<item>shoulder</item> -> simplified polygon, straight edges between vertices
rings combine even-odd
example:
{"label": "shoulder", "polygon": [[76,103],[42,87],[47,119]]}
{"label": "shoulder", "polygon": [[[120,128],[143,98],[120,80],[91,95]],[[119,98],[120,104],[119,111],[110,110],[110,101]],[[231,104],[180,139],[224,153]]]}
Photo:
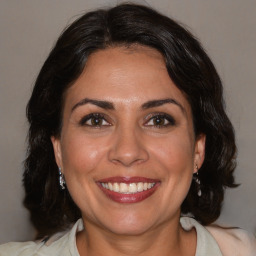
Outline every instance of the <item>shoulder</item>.
{"label": "shoulder", "polygon": [[0,256],[57,256],[79,256],[76,246],[76,233],[83,229],[83,224],[80,218],[69,230],[55,234],[47,240],[32,242],[14,242],[0,245]]}
{"label": "shoulder", "polygon": [[31,241],[32,242],[12,242],[1,245],[0,246],[0,256],[10,256],[8,255],[17,256],[21,256],[25,255],[29,256],[30,255],[35,255],[33,254],[40,246],[40,245],[36,243]]}
{"label": "shoulder", "polygon": [[12,242],[1,245],[0,246],[0,256],[32,256],[50,256],[63,255],[61,256],[67,255],[65,251],[69,251],[69,246],[68,239],[66,235],[64,235],[64,236],[49,244],[48,241],[26,242]]}
{"label": "shoulder", "polygon": [[[236,228],[226,228],[215,225],[203,226],[194,219],[187,217],[182,217],[181,220],[182,227],[186,230],[190,230],[192,227],[196,228],[197,234],[197,247],[199,254],[197,255],[208,255],[237,256],[256,256],[256,240],[254,236],[250,233],[242,229]],[[209,251],[214,252],[209,255]]]}
{"label": "shoulder", "polygon": [[242,229],[236,228],[225,228],[215,225],[210,225],[212,226],[207,226],[206,228],[211,234],[217,242],[224,256],[255,256],[256,254],[256,240],[254,236],[250,233]]}
{"label": "shoulder", "polygon": [[78,220],[73,227],[69,230],[62,232],[56,234],[49,238],[42,241],[31,242],[13,242],[1,245],[0,246],[0,256],[57,256],[72,256],[70,255],[79,256],[76,246],[76,241],[75,243],[76,235],[77,231],[81,230],[83,227],[82,221]]}

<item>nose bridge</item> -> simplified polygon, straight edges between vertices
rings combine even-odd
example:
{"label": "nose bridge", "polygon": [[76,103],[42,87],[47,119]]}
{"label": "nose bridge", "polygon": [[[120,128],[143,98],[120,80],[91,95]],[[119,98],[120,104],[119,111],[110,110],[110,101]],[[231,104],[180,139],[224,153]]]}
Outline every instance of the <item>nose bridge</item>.
{"label": "nose bridge", "polygon": [[145,161],[148,157],[148,155],[142,136],[142,132],[139,127],[130,126],[126,126],[120,125],[115,132],[113,136],[113,143],[111,149],[109,153],[109,159],[113,162],[122,164],[126,166],[130,166],[133,164]]}

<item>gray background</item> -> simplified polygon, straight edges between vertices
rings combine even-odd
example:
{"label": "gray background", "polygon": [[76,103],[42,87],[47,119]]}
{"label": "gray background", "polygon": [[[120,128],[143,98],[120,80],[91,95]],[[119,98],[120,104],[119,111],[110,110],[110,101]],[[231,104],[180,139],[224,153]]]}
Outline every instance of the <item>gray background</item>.
{"label": "gray background", "polygon": [[[91,10],[97,7],[107,7],[124,1],[84,0],[69,1],[65,0],[0,0],[0,7],[0,148],[0,243],[15,240],[22,241],[33,238],[34,231],[29,222],[27,212],[22,206],[23,193],[21,181],[22,177],[22,164],[25,154],[25,144],[27,124],[25,118],[25,107],[37,74],[54,42],[65,26],[85,11]],[[219,222],[242,227],[255,233],[256,229],[256,170],[255,166],[256,124],[256,85],[256,0],[148,0],[147,4],[172,17],[184,23],[201,41],[213,60],[224,82],[227,110],[236,130],[239,153],[236,175],[237,182],[242,184],[239,188],[227,191],[223,211]]]}

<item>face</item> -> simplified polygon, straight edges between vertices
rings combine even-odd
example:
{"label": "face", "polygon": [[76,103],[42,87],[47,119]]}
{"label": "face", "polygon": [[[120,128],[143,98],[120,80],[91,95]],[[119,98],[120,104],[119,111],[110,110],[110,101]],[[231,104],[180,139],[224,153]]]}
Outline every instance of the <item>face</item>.
{"label": "face", "polygon": [[165,222],[179,219],[180,213],[180,207],[188,192],[196,165],[201,166],[204,156],[204,135],[195,138],[193,127],[191,108],[185,97],[172,81],[168,75],[163,57],[155,50],[145,47],[134,46],[128,49],[119,47],[99,51],[90,56],[83,73],[66,93],[63,114],[63,125],[60,138],[52,138],[57,164],[62,168],[68,189],[73,199],[82,212],[84,223],[88,223],[117,234],[139,234],[158,227]]}

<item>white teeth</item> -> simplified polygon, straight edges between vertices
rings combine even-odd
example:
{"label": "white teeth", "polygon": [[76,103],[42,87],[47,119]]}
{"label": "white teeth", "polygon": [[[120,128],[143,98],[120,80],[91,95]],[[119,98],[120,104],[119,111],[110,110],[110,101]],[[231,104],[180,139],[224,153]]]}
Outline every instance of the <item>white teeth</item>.
{"label": "white teeth", "polygon": [[127,193],[129,188],[127,184],[125,183],[120,183],[119,187],[120,187],[119,191],[122,193]]}
{"label": "white teeth", "polygon": [[[108,183],[109,190],[113,191],[113,187],[112,183]],[[104,184],[104,183],[103,182],[103,184]]]}
{"label": "white teeth", "polygon": [[137,187],[136,183],[130,183],[129,186],[129,193],[136,193],[137,191]]}
{"label": "white teeth", "polygon": [[113,183],[107,182],[109,183],[101,183],[102,187],[108,189],[108,190],[118,192],[118,193],[129,194],[145,191],[151,188],[156,184],[154,183],[141,182],[137,183],[116,183],[118,182]]}
{"label": "white teeth", "polygon": [[119,184],[118,183],[114,183],[113,186],[113,191],[118,192],[119,192],[120,188],[119,190]]}
{"label": "white teeth", "polygon": [[143,190],[143,183],[141,182],[139,182],[137,186],[138,190],[138,192],[142,192]]}

